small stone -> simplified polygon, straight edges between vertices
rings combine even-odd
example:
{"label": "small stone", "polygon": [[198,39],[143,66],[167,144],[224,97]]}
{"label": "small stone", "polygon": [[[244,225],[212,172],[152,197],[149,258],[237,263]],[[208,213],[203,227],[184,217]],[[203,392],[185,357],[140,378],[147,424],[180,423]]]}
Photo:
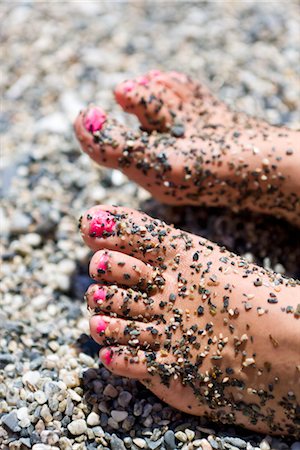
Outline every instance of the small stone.
{"label": "small stone", "polygon": [[270,447],[269,443],[265,440],[263,440],[260,444],[260,450],[270,450],[271,447]]}
{"label": "small stone", "polygon": [[126,447],[129,448],[131,447],[132,443],[132,438],[130,437],[125,437],[123,441]]}
{"label": "small stone", "polygon": [[16,411],[13,411],[8,414],[3,416],[2,419],[2,424],[3,424],[12,431],[15,432],[20,431],[20,428],[18,424],[18,420]]}
{"label": "small stone", "polygon": [[[247,444],[244,440],[236,437],[226,437],[222,440],[225,442],[235,446],[239,448],[246,448]],[[265,450],[267,450],[266,448]]]}
{"label": "small stone", "polygon": [[126,411],[112,410],[111,413],[112,418],[117,422],[121,422],[127,418],[128,416],[128,412]]}
{"label": "small stone", "polygon": [[119,405],[125,408],[126,407],[127,407],[130,402],[132,398],[132,396],[130,392],[126,391],[121,391],[118,397],[118,401]]}
{"label": "small stone", "polygon": [[47,423],[52,421],[52,415],[48,406],[44,404],[42,407],[41,412],[40,410],[40,415],[44,420]]}
{"label": "small stone", "polygon": [[176,449],[177,445],[176,444],[174,432],[172,430],[168,430],[165,434],[164,437],[164,441],[166,445],[167,449],[168,450],[172,450]]}
{"label": "small stone", "polygon": [[147,444],[145,440],[141,438],[135,438],[134,440],[133,438],[133,443],[138,447],[143,449],[144,448],[148,445]]}
{"label": "small stone", "polygon": [[188,441],[192,441],[193,440],[195,436],[195,432],[194,431],[187,428],[188,429],[184,429],[186,430],[184,431],[188,439]]}
{"label": "small stone", "polygon": [[108,384],[105,388],[103,392],[103,394],[109,397],[113,398],[117,397],[118,393],[117,389],[111,384]]}
{"label": "small stone", "polygon": [[206,439],[198,439],[193,442],[193,445],[197,447],[201,447],[202,449],[203,450],[212,450],[212,447]]}
{"label": "small stone", "polygon": [[110,444],[111,450],[126,450],[126,448],[122,440],[119,438],[114,434],[113,433],[111,437]]}
{"label": "small stone", "polygon": [[44,392],[40,390],[39,390],[34,393],[34,397],[38,404],[42,405],[46,403],[47,402],[47,398]]}
{"label": "small stone", "polygon": [[67,427],[71,434],[75,435],[73,436],[78,436],[86,433],[87,429],[87,425],[84,419],[78,419],[73,421]]}
{"label": "small stone", "polygon": [[40,235],[36,233],[29,233],[24,236],[24,241],[29,245],[34,248],[39,246],[41,244],[42,240]]}
{"label": "small stone", "polygon": [[187,442],[187,435],[183,432],[181,431],[177,431],[175,434],[176,439],[179,440],[179,441],[184,443]]}
{"label": "small stone", "polygon": [[92,412],[88,415],[87,419],[87,423],[88,425],[93,427],[100,424],[100,417],[97,413],[93,412]]}
{"label": "small stone", "polygon": [[31,425],[29,424],[31,423],[28,415],[28,411],[27,407],[22,407],[17,410],[17,416],[19,420],[19,424],[22,428],[26,428]]}
{"label": "small stone", "polygon": [[105,435],[103,428],[100,426],[95,426],[97,427],[93,427],[92,430],[96,438],[97,437],[104,437]]}
{"label": "small stone", "polygon": [[32,450],[51,450],[51,446],[49,445],[38,443],[39,444],[35,444],[32,446]]}
{"label": "small stone", "polygon": [[25,373],[24,374],[22,377],[22,381],[24,385],[35,386],[36,386],[40,379],[40,373],[37,371],[29,371]]}
{"label": "small stone", "polygon": [[298,441],[294,443],[291,445],[291,450],[300,450],[300,442]]}

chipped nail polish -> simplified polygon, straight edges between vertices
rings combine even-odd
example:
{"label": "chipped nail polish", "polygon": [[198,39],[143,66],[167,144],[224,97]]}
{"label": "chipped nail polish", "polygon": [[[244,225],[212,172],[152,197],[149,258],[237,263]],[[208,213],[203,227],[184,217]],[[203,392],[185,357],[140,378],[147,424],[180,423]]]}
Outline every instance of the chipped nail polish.
{"label": "chipped nail polish", "polygon": [[107,349],[104,355],[103,354],[103,358],[106,364],[109,365],[111,363],[113,356],[113,351],[111,349]]}
{"label": "chipped nail polish", "polygon": [[100,258],[99,259],[97,268],[97,272],[98,274],[102,274],[106,273],[108,266],[108,261],[109,259],[107,254],[102,254]]}
{"label": "chipped nail polish", "polygon": [[99,289],[95,291],[93,297],[95,303],[102,303],[106,298],[106,293],[104,289],[102,288],[97,288]]}
{"label": "chipped nail polish", "polygon": [[107,327],[108,323],[105,322],[102,317],[98,317],[98,323],[96,328],[96,332],[99,334],[104,332]]}
{"label": "chipped nail polish", "polygon": [[123,83],[123,89],[124,93],[128,93],[132,91],[136,86],[136,83],[134,81],[130,80],[129,80]]}
{"label": "chipped nail polish", "polygon": [[148,84],[149,83],[149,79],[146,77],[145,76],[140,76],[142,77],[138,77],[136,80],[138,84],[144,86]]}
{"label": "chipped nail polish", "polygon": [[116,224],[115,218],[109,213],[105,211],[100,210],[94,215],[89,219],[90,216],[86,217],[90,220],[89,229],[89,237],[107,237],[112,235],[115,228]]}
{"label": "chipped nail polish", "polygon": [[106,115],[102,109],[94,107],[89,109],[85,115],[84,120],[84,125],[87,131],[93,133],[93,132],[101,130],[106,120]]}

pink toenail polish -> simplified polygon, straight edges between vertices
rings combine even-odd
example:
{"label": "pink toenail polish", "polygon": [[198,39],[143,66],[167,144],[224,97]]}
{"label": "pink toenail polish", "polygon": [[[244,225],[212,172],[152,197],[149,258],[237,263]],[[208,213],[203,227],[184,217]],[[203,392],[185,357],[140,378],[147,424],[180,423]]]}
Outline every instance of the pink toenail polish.
{"label": "pink toenail polish", "polygon": [[109,349],[104,353],[103,358],[106,364],[109,365],[111,363],[113,356],[113,351],[110,349]]}
{"label": "pink toenail polish", "polygon": [[93,132],[101,130],[106,120],[106,115],[102,109],[94,107],[88,110],[84,118],[84,125],[87,131],[93,133]]}
{"label": "pink toenail polish", "polygon": [[132,91],[136,86],[136,83],[134,81],[130,80],[129,80],[123,83],[123,89],[124,93],[128,93]]}
{"label": "pink toenail polish", "polygon": [[95,303],[102,303],[106,298],[106,293],[104,289],[102,288],[97,288],[99,289],[95,291],[93,297]]}
{"label": "pink toenail polish", "polygon": [[107,270],[108,265],[108,261],[109,259],[107,254],[102,254],[100,258],[99,259],[97,269],[98,274],[104,274]]}
{"label": "pink toenail polish", "polygon": [[96,328],[96,332],[99,334],[104,332],[107,327],[108,323],[105,322],[102,317],[98,317],[98,323]]}
{"label": "pink toenail polish", "polygon": [[144,86],[148,84],[149,83],[149,79],[146,77],[145,76],[140,76],[142,77],[138,77],[136,80],[138,84]]}
{"label": "pink toenail polish", "polygon": [[90,220],[89,228],[89,237],[107,237],[112,235],[116,225],[116,221],[114,217],[109,213],[105,211],[100,210],[90,219],[91,215],[87,215],[88,220]]}

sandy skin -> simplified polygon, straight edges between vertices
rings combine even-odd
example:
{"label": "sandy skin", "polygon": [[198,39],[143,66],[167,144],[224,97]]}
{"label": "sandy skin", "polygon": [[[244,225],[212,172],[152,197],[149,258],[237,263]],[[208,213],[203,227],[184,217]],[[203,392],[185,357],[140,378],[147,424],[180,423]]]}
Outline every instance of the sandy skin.
{"label": "sandy skin", "polygon": [[82,216],[80,226],[83,239],[95,252],[90,264],[90,275],[95,281],[86,294],[88,305],[93,314],[90,321],[91,336],[99,343],[105,346],[100,353],[100,358],[110,371],[119,375],[138,379],[159,397],[176,408],[195,415],[207,416],[211,420],[237,424],[259,432],[300,436],[299,412],[300,392],[300,287],[299,282],[285,278],[249,263],[222,248],[200,237],[183,232],[145,214],[125,208],[96,206]]}
{"label": "sandy skin", "polygon": [[[99,356],[109,370],[119,375],[138,379],[159,397],[176,408],[191,414],[205,416],[211,420],[237,424],[261,432],[300,437],[300,326],[300,286],[297,282],[248,263],[237,256],[200,237],[183,232],[135,210],[106,206],[97,206],[85,213],[79,222],[83,239],[95,252],[90,265],[90,275],[96,281],[85,294],[92,316],[90,324],[92,338],[104,346]],[[80,113],[75,123],[75,131],[83,149],[99,164],[119,169],[165,203],[219,206],[227,206],[236,211],[244,209],[282,217],[300,226],[300,161],[299,132],[271,126],[248,116],[232,112],[201,86],[182,74],[153,71],[145,76],[122,83],[115,90],[116,99],[126,112],[134,113],[141,122],[141,131],[133,132],[107,116],[100,108],[92,107]]]}
{"label": "sandy skin", "polygon": [[283,127],[275,127],[247,115],[233,112],[223,103],[214,98],[206,88],[182,74],[175,72],[165,73],[153,71],[145,76],[122,83],[115,90],[115,98],[125,111],[136,115],[141,123],[141,131],[135,131],[128,129],[108,116],[99,107],[92,107],[80,113],[75,123],[75,131],[84,151],[99,164],[120,169],[130,178],[148,190],[156,198],[165,203],[179,205],[193,205],[226,206],[236,211],[244,209],[283,217],[294,224],[300,226],[300,133]]}

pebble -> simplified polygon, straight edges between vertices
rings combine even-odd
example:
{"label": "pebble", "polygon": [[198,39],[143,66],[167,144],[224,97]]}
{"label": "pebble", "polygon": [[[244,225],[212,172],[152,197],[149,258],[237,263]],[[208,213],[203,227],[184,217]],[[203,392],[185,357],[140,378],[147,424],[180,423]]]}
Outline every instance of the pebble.
{"label": "pebble", "polygon": [[296,442],[291,445],[291,450],[300,450],[300,442]]}
{"label": "pebble", "polygon": [[71,434],[78,436],[86,433],[87,429],[87,425],[84,419],[78,419],[73,421],[67,427]]}
{"label": "pebble", "polygon": [[34,393],[34,397],[38,404],[42,405],[46,403],[47,402],[47,398],[44,392],[40,390],[39,390]]}
{"label": "pebble", "polygon": [[87,419],[87,423],[88,425],[93,427],[100,424],[100,419],[99,415],[94,412],[92,412],[88,415]]}
{"label": "pebble", "polygon": [[260,450],[270,450],[270,448],[271,448],[269,443],[265,440],[263,440],[260,444]]}
{"label": "pebble", "polygon": [[147,447],[147,444],[145,440],[141,438],[135,438],[134,437],[133,442],[137,447],[142,449]]}
{"label": "pebble", "polygon": [[[246,448],[247,444],[245,441],[239,438],[235,437],[226,437],[222,440],[225,442],[233,445],[239,448]],[[267,450],[269,449],[265,449],[263,450]]]}
{"label": "pebble", "polygon": [[108,384],[104,389],[103,393],[104,395],[109,397],[114,398],[118,396],[118,392],[116,388],[111,384]]}
{"label": "pebble", "polygon": [[114,434],[112,434],[110,442],[111,450],[126,450],[126,448],[122,440],[119,438]]}
{"label": "pebble", "polygon": [[8,414],[4,415],[2,418],[2,424],[3,424],[12,431],[15,432],[19,431],[20,429],[19,425],[18,424],[18,420],[17,413],[14,411],[13,411]]}
{"label": "pebble", "polygon": [[164,441],[166,445],[167,449],[168,450],[172,450],[176,449],[177,444],[176,446],[175,436],[174,432],[171,430],[167,430],[164,436]]}
{"label": "pebble", "polygon": [[181,442],[185,443],[187,440],[187,436],[184,432],[180,431],[176,432],[175,435],[176,439],[177,439]]}
{"label": "pebble", "polygon": [[118,397],[118,401],[119,405],[125,408],[126,407],[127,407],[130,402],[132,398],[132,394],[130,392],[126,391],[121,391]]}
{"label": "pebble", "polygon": [[24,385],[28,384],[32,386],[37,386],[38,383],[40,379],[40,373],[37,371],[29,371],[25,373],[24,374],[22,377],[22,381]]}
{"label": "pebble", "polygon": [[111,413],[112,418],[117,422],[121,422],[127,418],[128,417],[128,413],[129,412],[125,411],[112,410]]}

